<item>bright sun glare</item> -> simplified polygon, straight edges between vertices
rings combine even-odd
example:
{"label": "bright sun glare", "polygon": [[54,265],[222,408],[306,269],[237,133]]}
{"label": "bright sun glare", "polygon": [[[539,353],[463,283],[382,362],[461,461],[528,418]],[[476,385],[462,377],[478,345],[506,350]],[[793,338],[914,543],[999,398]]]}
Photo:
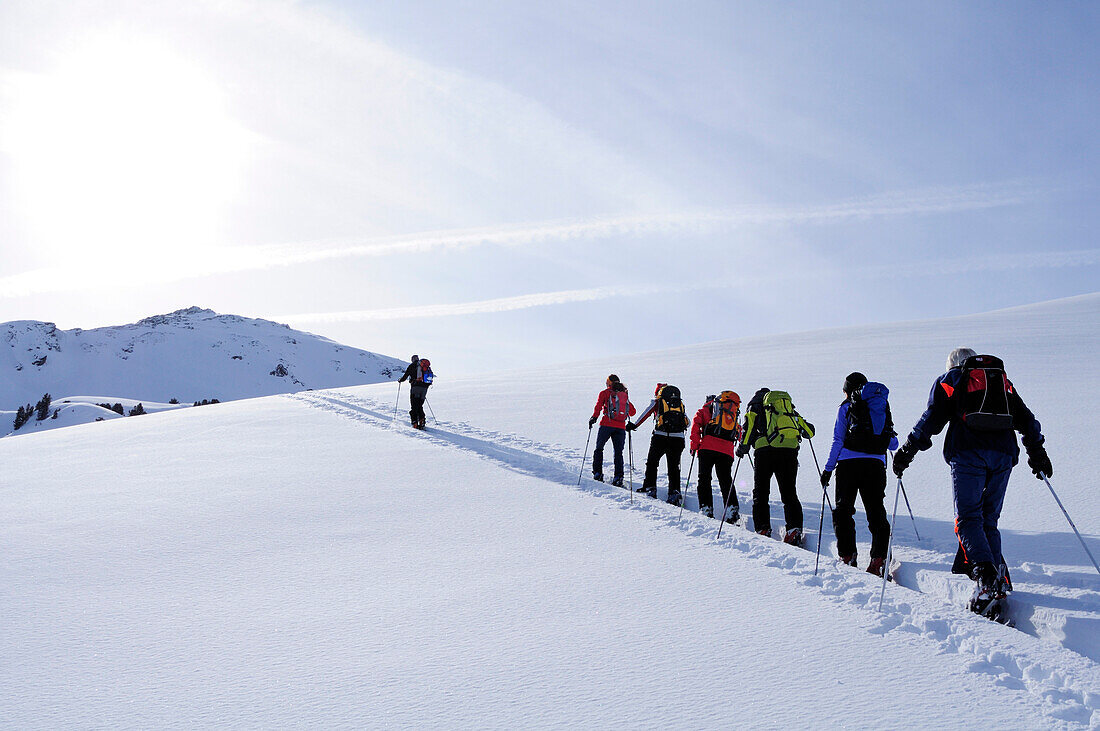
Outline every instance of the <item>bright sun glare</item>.
{"label": "bright sun glare", "polygon": [[4,146],[15,164],[16,188],[21,193],[31,229],[43,244],[48,260],[55,264],[139,262],[156,266],[170,266],[178,246],[205,248],[216,243],[219,216],[238,189],[250,136],[228,116],[220,89],[199,67],[154,42],[104,35],[72,48],[48,74],[24,74],[15,86],[13,114],[4,123]]}

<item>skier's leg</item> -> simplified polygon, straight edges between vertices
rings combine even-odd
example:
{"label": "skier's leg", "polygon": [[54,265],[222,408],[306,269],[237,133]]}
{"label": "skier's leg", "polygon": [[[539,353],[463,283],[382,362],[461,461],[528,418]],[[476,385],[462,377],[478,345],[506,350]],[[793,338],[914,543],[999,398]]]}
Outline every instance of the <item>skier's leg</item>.
{"label": "skier's leg", "polygon": [[713,516],[713,498],[711,486],[715,452],[705,449],[700,449],[697,453],[699,467],[697,488],[699,503],[701,508],[708,508]]}
{"label": "skier's leg", "polygon": [[1001,548],[1001,538],[998,527],[999,518],[1005,497],[1007,486],[1012,468],[1011,459],[1005,454],[1003,464],[995,464],[995,460],[990,459],[991,467],[982,500],[983,522],[983,527],[995,565],[1000,566],[1004,561]]}
{"label": "skier's leg", "polygon": [[681,488],[681,468],[680,464],[683,451],[685,446],[683,438],[669,437],[664,437],[665,447],[664,451],[669,479],[669,492],[680,492]]}
{"label": "skier's leg", "polygon": [[955,530],[968,562],[973,566],[984,563],[992,564],[994,559],[984,528],[983,495],[988,478],[988,471],[984,461],[971,452],[959,454],[950,464],[956,517]]}
{"label": "skier's leg", "polygon": [[614,449],[614,481],[621,483],[624,475],[624,449],[626,433],[625,429],[608,427],[611,432],[610,436]]}
{"label": "skier's leg", "polygon": [[780,454],[776,467],[776,479],[784,508],[785,522],[787,531],[794,529],[803,530],[803,510],[796,489],[796,485],[798,462],[798,453],[796,449],[779,449]]}
{"label": "skier's leg", "polygon": [[660,460],[664,453],[663,437],[654,434],[651,439],[645,465],[645,472],[643,482],[643,490],[652,487],[656,487]]}
{"label": "skier's leg", "polygon": [[859,486],[858,479],[858,469],[853,463],[860,460],[843,460],[838,462],[835,473],[836,477],[835,494],[835,508],[833,512],[833,525],[837,540],[837,553],[843,557],[851,556],[857,553],[854,516],[855,512],[855,501]]}
{"label": "skier's leg", "polygon": [[863,464],[859,465],[862,477],[859,489],[867,516],[868,526],[872,536],[870,557],[886,559],[890,533],[890,526],[888,514],[884,504],[887,477],[885,463],[876,459],[852,460]]}
{"label": "skier's leg", "polygon": [[723,497],[723,502],[727,509],[733,508],[735,512],[739,512],[739,502],[735,491],[733,488],[732,469],[733,465],[733,456],[722,453],[715,453],[715,467],[717,477]]}
{"label": "skier's leg", "polygon": [[773,472],[774,463],[773,454],[776,448],[764,447],[755,451],[753,502],[752,508],[754,528],[757,532],[764,531],[771,531],[769,499],[770,495],[770,483]]}
{"label": "skier's leg", "polygon": [[592,471],[594,476],[598,479],[602,479],[603,475],[604,446],[611,436],[612,428],[605,426],[599,426],[593,453]]}

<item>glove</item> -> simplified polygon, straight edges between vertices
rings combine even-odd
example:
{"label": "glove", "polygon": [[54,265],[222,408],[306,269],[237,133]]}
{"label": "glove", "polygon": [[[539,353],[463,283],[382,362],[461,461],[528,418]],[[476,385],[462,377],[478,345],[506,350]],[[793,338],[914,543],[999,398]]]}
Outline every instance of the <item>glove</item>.
{"label": "glove", "polygon": [[832,472],[831,470],[826,470],[821,473],[821,484],[823,488],[827,488],[829,484],[831,478]]}
{"label": "glove", "polygon": [[1028,464],[1038,479],[1042,479],[1044,475],[1048,477],[1052,475],[1052,466],[1048,455],[1044,447],[1038,446],[1028,450]]}
{"label": "glove", "polygon": [[910,442],[908,440],[894,455],[892,462],[892,468],[894,473],[897,477],[901,478],[904,471],[911,463],[915,455],[916,450]]}
{"label": "glove", "polygon": [[743,443],[737,445],[735,450],[735,454],[738,458],[742,458],[747,455],[749,451],[749,446]]}
{"label": "glove", "polygon": [[805,427],[802,431],[803,435],[808,438],[812,438],[816,431],[812,423],[805,421]]}
{"label": "glove", "polygon": [[597,421],[597,417],[593,416],[594,417],[591,417],[588,423],[589,425],[590,430],[596,422]]}
{"label": "glove", "polygon": [[629,421],[628,422],[625,428],[628,432],[635,430],[637,428],[637,424]]}

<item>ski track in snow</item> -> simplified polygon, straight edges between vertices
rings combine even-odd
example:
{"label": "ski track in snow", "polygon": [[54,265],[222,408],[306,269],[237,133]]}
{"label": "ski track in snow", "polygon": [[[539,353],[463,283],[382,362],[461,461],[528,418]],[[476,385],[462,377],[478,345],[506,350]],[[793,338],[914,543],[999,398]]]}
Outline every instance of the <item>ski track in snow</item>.
{"label": "ski track in snow", "polygon": [[[727,524],[722,532],[721,545],[747,558],[777,569],[832,602],[862,611],[864,629],[873,634],[906,633],[921,641],[935,643],[941,653],[954,653],[969,659],[968,671],[990,676],[997,685],[1030,695],[1054,726],[1100,728],[1100,666],[1048,640],[1043,640],[975,616],[944,598],[890,583],[878,612],[882,581],[862,571],[840,567],[831,556],[822,556],[819,572],[814,576],[814,554]],[[446,447],[470,452],[501,467],[605,498],[623,509],[637,511],[666,529],[678,530],[700,539],[715,540],[718,523],[686,508],[681,517],[678,507],[586,478],[577,485],[582,456],[575,450],[545,444],[517,435],[485,430],[465,422],[440,422],[432,417],[427,431],[416,431],[403,420],[394,420],[392,407],[375,400],[334,390],[297,393],[286,398],[380,429],[393,430]]]}

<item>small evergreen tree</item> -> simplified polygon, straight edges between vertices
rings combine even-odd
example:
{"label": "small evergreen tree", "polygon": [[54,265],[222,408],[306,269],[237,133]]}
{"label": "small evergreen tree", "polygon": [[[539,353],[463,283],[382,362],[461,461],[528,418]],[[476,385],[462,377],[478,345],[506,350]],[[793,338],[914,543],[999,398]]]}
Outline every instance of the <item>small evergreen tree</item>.
{"label": "small evergreen tree", "polygon": [[171,404],[176,405],[174,404],[179,404],[179,400],[174,397],[170,399],[168,403]]}
{"label": "small evergreen tree", "polygon": [[41,421],[48,418],[50,411],[51,397],[50,393],[46,393],[36,406],[37,420]]}
{"label": "small evergreen tree", "polygon": [[110,408],[115,412],[120,415],[125,416],[125,409],[121,403],[116,403]]}
{"label": "small evergreen tree", "polygon": [[13,424],[14,430],[18,430],[25,424],[27,419],[25,407],[20,406],[16,414]]}
{"label": "small evergreen tree", "polygon": [[53,415],[49,418],[53,419],[57,419],[60,411],[59,407],[53,411]]}
{"label": "small evergreen tree", "polygon": [[144,409],[143,404],[139,402],[138,404],[131,409],[129,415],[131,416],[142,415],[146,413]]}

